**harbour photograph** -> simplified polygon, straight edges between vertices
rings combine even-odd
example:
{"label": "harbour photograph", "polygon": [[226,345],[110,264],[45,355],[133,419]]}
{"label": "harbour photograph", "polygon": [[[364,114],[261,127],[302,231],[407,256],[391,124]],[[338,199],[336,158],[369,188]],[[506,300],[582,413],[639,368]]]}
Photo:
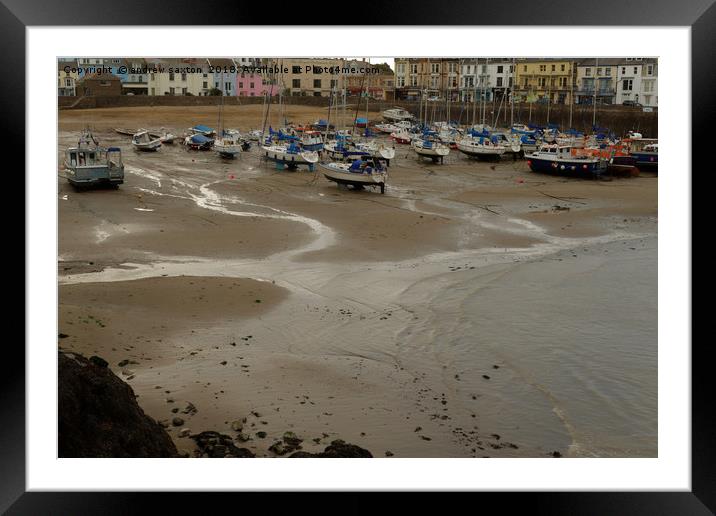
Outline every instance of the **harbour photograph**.
{"label": "harbour photograph", "polygon": [[658,458],[658,57],[98,57],[70,56],[57,59],[57,213],[58,457],[237,458]]}

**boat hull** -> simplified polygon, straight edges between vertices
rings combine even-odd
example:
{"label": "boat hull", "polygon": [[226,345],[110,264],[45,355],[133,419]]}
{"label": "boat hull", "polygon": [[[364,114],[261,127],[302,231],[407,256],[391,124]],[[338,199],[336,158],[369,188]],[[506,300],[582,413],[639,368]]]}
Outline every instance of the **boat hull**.
{"label": "boat hull", "polygon": [[506,148],[502,147],[492,148],[485,146],[485,147],[465,145],[458,142],[457,147],[459,151],[468,156],[483,160],[498,160],[506,152]]}
{"label": "boat hull", "polygon": [[653,152],[640,152],[631,152],[631,156],[635,159],[635,166],[641,170],[650,171],[658,171],[658,154]]}
{"label": "boat hull", "polygon": [[335,168],[321,164],[320,165],[323,175],[329,180],[341,184],[358,188],[363,188],[367,186],[376,186],[381,189],[381,193],[385,193],[387,174],[383,173],[366,174],[360,173],[356,173],[339,170]]}
{"label": "boat hull", "polygon": [[581,175],[594,176],[599,175],[606,170],[606,163],[598,160],[569,160],[542,158],[532,155],[528,157],[528,165],[533,172],[557,174]]}

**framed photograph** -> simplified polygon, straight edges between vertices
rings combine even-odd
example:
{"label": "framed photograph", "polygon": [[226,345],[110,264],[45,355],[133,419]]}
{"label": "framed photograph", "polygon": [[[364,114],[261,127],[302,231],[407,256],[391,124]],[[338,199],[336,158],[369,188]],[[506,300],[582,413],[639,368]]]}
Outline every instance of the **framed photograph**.
{"label": "framed photograph", "polygon": [[[415,4],[377,9],[381,23],[338,26],[300,14],[293,25],[246,25],[266,17],[264,5],[215,9],[188,2],[152,5],[8,1],[1,7],[7,71],[6,132],[25,136],[26,341],[3,380],[2,435],[7,449],[2,471],[0,509],[9,513],[127,511],[140,492],[329,491],[531,491],[524,500],[540,513],[708,513],[716,509],[713,487],[713,425],[708,419],[708,360],[691,339],[691,148],[705,149],[709,114],[716,11],[710,1],[646,6],[514,3],[489,7],[463,2],[449,8]],[[188,510],[185,498],[173,498],[167,507]]]}

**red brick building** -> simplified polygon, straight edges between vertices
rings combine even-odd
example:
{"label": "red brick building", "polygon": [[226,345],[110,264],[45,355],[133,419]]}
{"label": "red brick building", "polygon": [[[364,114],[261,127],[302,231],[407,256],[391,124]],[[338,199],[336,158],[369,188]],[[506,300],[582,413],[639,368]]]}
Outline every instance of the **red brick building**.
{"label": "red brick building", "polygon": [[77,96],[118,96],[122,94],[122,86],[120,78],[110,73],[96,73],[85,76],[77,85]]}

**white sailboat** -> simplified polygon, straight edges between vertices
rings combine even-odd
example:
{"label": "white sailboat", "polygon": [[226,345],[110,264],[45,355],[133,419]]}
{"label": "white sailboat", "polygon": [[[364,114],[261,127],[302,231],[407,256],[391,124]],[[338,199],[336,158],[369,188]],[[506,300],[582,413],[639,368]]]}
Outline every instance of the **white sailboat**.
{"label": "white sailboat", "polygon": [[152,138],[147,130],[141,130],[134,134],[132,138],[132,143],[133,147],[137,150],[144,151],[157,151],[161,147],[162,143],[160,138]]}

